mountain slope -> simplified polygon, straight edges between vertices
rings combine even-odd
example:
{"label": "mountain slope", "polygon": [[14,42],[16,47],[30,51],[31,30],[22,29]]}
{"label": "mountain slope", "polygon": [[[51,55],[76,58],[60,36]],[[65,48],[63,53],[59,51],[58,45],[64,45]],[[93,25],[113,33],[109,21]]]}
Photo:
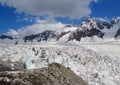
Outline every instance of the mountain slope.
{"label": "mountain slope", "polygon": [[29,42],[33,42],[33,40],[36,40],[38,42],[42,41],[46,41],[52,38],[53,38],[53,39],[57,37],[57,33],[53,31],[47,30],[43,32],[35,35],[27,36],[23,38],[24,40],[24,42],[31,41]]}
{"label": "mountain slope", "polygon": [[76,40],[74,41],[80,41],[85,40],[89,38],[91,41],[95,41],[97,39],[105,40],[113,38],[111,39],[119,39],[120,35],[120,19],[119,17],[110,21],[101,21],[90,18],[86,18],[79,26],[69,25],[67,25],[59,30],[59,32],[57,31],[47,30],[41,33],[28,36],[26,36],[22,38],[18,39],[14,39],[12,37],[2,35],[0,38],[0,39],[2,42],[5,41],[7,42],[6,39],[8,40],[12,40],[12,38],[14,42],[13,44],[15,44],[17,41],[17,44],[33,43],[34,45],[34,42],[37,43],[45,41],[48,42],[53,41],[57,42],[58,41],[63,42]]}

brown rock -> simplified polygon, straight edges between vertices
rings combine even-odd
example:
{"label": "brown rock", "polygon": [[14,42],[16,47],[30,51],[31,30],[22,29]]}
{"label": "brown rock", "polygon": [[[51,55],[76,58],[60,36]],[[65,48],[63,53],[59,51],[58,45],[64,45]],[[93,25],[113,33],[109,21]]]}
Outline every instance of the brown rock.
{"label": "brown rock", "polygon": [[1,72],[0,75],[0,85],[87,85],[87,84],[83,79],[79,77],[69,69],[68,69],[62,65],[57,63],[51,63],[53,64],[49,64],[48,67],[42,68],[41,69],[27,70],[16,72]]}

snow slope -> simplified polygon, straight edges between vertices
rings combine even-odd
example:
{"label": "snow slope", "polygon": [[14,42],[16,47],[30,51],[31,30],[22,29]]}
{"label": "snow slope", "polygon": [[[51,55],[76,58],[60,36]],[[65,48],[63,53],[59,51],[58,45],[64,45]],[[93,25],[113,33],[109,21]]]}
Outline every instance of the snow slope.
{"label": "snow slope", "polygon": [[[17,61],[21,61],[25,63],[28,69],[31,69],[45,67],[50,63],[55,62],[62,64],[67,67],[68,67],[72,70],[78,75],[83,77],[84,79],[84,80],[88,81],[89,85],[119,85],[120,83],[120,63],[119,59],[120,51],[120,44],[118,43],[109,42],[109,43],[88,43],[82,43],[77,45],[73,44],[59,45],[19,45],[15,46],[13,45],[9,46],[5,45],[0,45],[0,59],[4,61],[8,60],[8,59],[13,61],[13,62]],[[113,44],[115,45],[112,45]]]}

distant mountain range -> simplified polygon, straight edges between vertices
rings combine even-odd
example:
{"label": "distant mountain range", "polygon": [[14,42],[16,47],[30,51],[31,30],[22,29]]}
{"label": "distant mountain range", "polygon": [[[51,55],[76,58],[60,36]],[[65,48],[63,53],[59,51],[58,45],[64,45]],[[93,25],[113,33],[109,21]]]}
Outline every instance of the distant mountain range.
{"label": "distant mountain range", "polygon": [[31,36],[26,36],[22,38],[17,39],[6,35],[1,35],[0,37],[0,41],[2,41],[2,42],[6,40],[8,41],[11,40],[9,41],[14,41],[13,43],[17,44],[21,42],[24,43],[26,43],[31,42],[29,43],[35,42],[37,43],[38,42],[55,40],[53,41],[74,41],[72,40],[80,41],[85,39],[86,40],[87,38],[92,39],[96,38],[101,39],[107,39],[105,38],[110,39],[108,38],[120,39],[120,18],[117,18],[110,21],[101,21],[91,18],[90,19],[89,17],[85,19],[79,26],[75,26],[71,24],[67,25],[63,28],[62,29],[61,27],[62,31],[58,32],[57,31],[47,30],[38,34],[30,35]]}

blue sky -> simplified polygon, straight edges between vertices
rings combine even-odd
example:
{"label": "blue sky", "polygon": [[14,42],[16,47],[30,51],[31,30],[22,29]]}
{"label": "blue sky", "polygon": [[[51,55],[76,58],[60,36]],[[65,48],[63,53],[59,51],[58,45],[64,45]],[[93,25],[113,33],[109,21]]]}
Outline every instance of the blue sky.
{"label": "blue sky", "polygon": [[[78,24],[82,21],[84,17],[88,16],[95,17],[99,17],[103,18],[105,17],[109,18],[118,17],[120,14],[120,0],[98,0],[97,2],[93,0],[91,3],[90,0],[85,0],[88,2],[83,2],[83,4],[82,5],[82,1],[83,0],[79,0],[81,1],[81,2],[79,2],[81,6],[79,8],[75,8],[76,9],[78,9],[74,12],[72,12],[74,8],[72,8],[71,3],[67,4],[68,3],[66,2],[59,2],[58,4],[59,6],[59,3],[63,4],[66,3],[65,5],[69,5],[66,7],[70,7],[68,8],[64,8],[67,9],[59,12],[60,7],[57,6],[56,9],[47,9],[46,7],[45,12],[46,14],[50,12],[46,12],[49,11],[50,11],[51,15],[50,16],[56,17],[54,18],[57,22],[68,23],[72,23]],[[27,8],[20,8],[21,5],[16,2],[11,2],[10,4],[6,1],[7,2],[0,0],[0,30],[0,34],[2,34],[8,32],[10,28],[11,29],[18,30],[19,28],[32,25],[36,23],[35,21],[36,17],[40,19],[46,19],[46,16],[42,14],[44,14],[45,13],[41,13],[44,11],[44,8],[39,10],[39,9],[34,10],[36,11],[26,9],[31,7],[32,6],[25,7]],[[47,5],[49,5],[49,3],[45,2],[43,2]],[[54,8],[51,5],[47,7],[51,8],[49,7]],[[66,10],[70,10],[70,12],[66,12]],[[86,7],[87,8],[83,8],[84,4]],[[76,1],[75,5],[76,4],[78,0],[74,0]],[[78,12],[79,10],[83,10],[79,12]],[[18,2],[21,3],[22,5],[22,2]],[[10,1],[12,0],[7,0]],[[53,1],[55,0],[50,0]],[[43,5],[42,7],[44,7]],[[77,6],[73,6],[75,7]],[[70,8],[71,6],[71,10]],[[82,13],[83,11],[83,15]],[[78,5],[79,7],[79,4]],[[57,10],[59,11],[56,11]],[[73,19],[70,19],[71,18]]]}
{"label": "blue sky", "polygon": [[106,17],[111,18],[120,16],[120,10],[119,12],[120,8],[120,0],[100,0],[100,2],[99,3],[91,4],[91,8],[92,12],[91,16],[98,17]]}

